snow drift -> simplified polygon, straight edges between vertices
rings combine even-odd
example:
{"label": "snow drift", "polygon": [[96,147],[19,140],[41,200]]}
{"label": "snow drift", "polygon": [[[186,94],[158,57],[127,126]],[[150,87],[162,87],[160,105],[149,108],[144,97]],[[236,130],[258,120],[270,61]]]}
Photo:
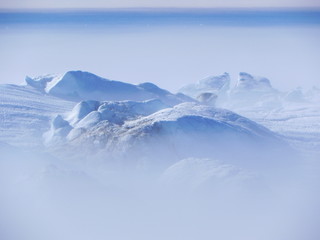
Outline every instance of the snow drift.
{"label": "snow drift", "polygon": [[[194,103],[184,103],[171,107],[167,107],[160,102],[150,101],[148,102],[105,102],[97,105],[80,118],[78,117],[81,110],[78,106],[63,119],[59,116],[53,121],[51,130],[45,136],[48,144],[61,146],[65,150],[81,148],[81,154],[90,158],[98,158],[112,165],[115,163],[124,166],[142,169],[163,168],[183,158],[192,157],[217,157],[246,167],[263,168],[267,166],[281,165],[285,162],[277,162],[274,157],[280,152],[289,154],[289,148],[279,136],[262,126],[248,119],[227,110],[215,108]],[[138,106],[139,114],[133,106]],[[85,101],[79,104],[88,106]]]}
{"label": "snow drift", "polygon": [[86,100],[109,101],[118,101],[123,100],[142,101],[157,98],[168,104],[173,105],[187,100],[192,102],[192,99],[180,94],[175,95],[166,90],[162,89],[151,83],[144,83],[137,85],[107,79],[100,77],[88,72],[78,71],[70,71],[61,76],[48,75],[34,78],[26,77],[27,84],[41,91],[43,91],[51,95],[59,97],[64,99],[77,101]]}

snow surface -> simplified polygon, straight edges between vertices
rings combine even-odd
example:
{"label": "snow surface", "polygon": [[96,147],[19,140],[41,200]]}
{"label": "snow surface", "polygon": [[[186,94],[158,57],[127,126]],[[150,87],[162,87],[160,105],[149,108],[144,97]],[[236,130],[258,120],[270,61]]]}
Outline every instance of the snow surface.
{"label": "snow surface", "polygon": [[253,120],[286,137],[286,140],[296,148],[305,153],[314,155],[316,159],[320,159],[320,105],[318,104],[303,102],[294,102],[281,105],[276,108],[267,111],[260,108],[254,109],[245,108],[237,111],[241,114]]}
{"label": "snow surface", "polygon": [[41,137],[44,131],[49,130],[51,119],[58,113],[63,113],[71,110],[75,103],[51,96],[27,86],[22,86],[3,84],[5,85],[0,85],[0,140],[15,145],[41,145],[42,140]]}

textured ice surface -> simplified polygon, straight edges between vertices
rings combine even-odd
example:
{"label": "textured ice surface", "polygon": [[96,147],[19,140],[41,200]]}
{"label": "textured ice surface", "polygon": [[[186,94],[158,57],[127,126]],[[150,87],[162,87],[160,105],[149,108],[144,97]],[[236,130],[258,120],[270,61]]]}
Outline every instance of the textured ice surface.
{"label": "textured ice surface", "polygon": [[36,145],[41,144],[41,136],[43,132],[49,129],[51,119],[58,113],[63,113],[71,110],[75,103],[51,96],[27,86],[22,86],[3,84],[5,85],[0,85],[0,140],[16,145]]}
{"label": "textured ice surface", "polygon": [[305,152],[306,151],[311,154],[315,154],[319,159],[320,155],[320,104],[300,103],[295,102],[290,104],[284,104],[274,109],[268,111],[261,109],[242,109],[237,112],[263,125],[276,132],[285,136],[289,142],[293,144],[293,146]]}

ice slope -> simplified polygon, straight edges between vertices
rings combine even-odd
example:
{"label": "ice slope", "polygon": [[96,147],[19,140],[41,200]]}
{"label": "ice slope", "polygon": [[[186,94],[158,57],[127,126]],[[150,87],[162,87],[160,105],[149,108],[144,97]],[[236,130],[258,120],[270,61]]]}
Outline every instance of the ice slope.
{"label": "ice slope", "polygon": [[166,90],[162,89],[151,83],[144,83],[137,85],[135,85],[123,82],[110,80],[100,77],[88,72],[78,71],[70,71],[61,76],[52,76],[52,75],[34,78],[26,77],[27,84],[41,91],[43,91],[51,95],[65,99],[77,101],[86,100],[109,101],[118,101],[125,100],[140,101],[152,99],[160,99],[167,104],[174,105],[186,101],[191,101],[193,100],[182,94],[173,94]]}
{"label": "ice slope", "polygon": [[6,84],[0,85],[0,140],[14,145],[41,145],[42,143],[41,134],[49,129],[51,120],[56,114],[65,112],[71,110],[75,103],[57,98],[38,91],[28,86],[21,86]]}
{"label": "ice slope", "polygon": [[[173,107],[164,109],[145,116],[139,115],[125,120],[119,124],[108,120],[102,120],[75,134],[71,132],[65,137],[68,141],[61,147],[66,150],[71,149],[74,153],[79,147],[83,158],[87,154],[92,159],[96,157],[112,163],[139,168],[147,168],[166,167],[180,159],[191,157],[216,157],[245,166],[262,168],[267,166],[271,166],[277,161],[272,155],[279,151],[287,152],[288,148],[278,135],[270,131],[264,127],[248,119],[227,110],[215,108],[194,103],[183,103]],[[60,136],[54,132],[59,130],[58,128],[46,136],[49,142]],[[91,113],[96,113],[95,109]],[[72,139],[69,134],[73,135]]]}

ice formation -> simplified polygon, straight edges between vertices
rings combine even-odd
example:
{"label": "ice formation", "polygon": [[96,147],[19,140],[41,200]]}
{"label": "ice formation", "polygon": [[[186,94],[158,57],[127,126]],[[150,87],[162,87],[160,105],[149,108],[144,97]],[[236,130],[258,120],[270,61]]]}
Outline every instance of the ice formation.
{"label": "ice formation", "polygon": [[[308,91],[299,88],[286,92],[275,90],[269,80],[241,72],[236,84],[232,85],[228,74],[208,78],[183,88],[183,92],[190,95],[173,94],[150,83],[136,85],[107,80],[86,72],[73,71],[61,76],[48,75],[36,78],[26,78],[27,86],[0,85],[0,181],[1,197],[0,235],[12,239],[126,239],[138,236],[142,239],[154,239],[156,229],[162,239],[200,239],[219,238],[230,239],[245,236],[250,239],[291,239],[298,233],[305,233],[301,239],[317,239],[306,234],[315,237],[319,218],[314,211],[318,206],[320,139],[320,90],[315,87]],[[284,223],[288,234],[285,238],[277,231]],[[309,230],[298,231],[302,225]],[[250,229],[244,234],[238,234],[245,229]],[[224,106],[231,110],[215,107]],[[170,230],[163,231],[164,226]]]}
{"label": "ice formation", "polygon": [[[88,149],[88,158],[108,159],[108,162],[121,162],[125,165],[146,169],[162,168],[182,158],[192,157],[220,157],[233,163],[237,161],[239,165],[262,168],[267,165],[272,166],[276,165],[281,166],[273,160],[278,151],[289,154],[289,149],[279,135],[248,119],[229,111],[195,103],[182,103],[171,108],[158,101],[154,100],[146,102],[104,102],[90,112],[86,112],[82,119],[78,117],[81,110],[78,105],[87,106],[84,101],[78,104],[70,114],[66,114],[65,119],[69,120],[68,124],[64,121],[56,129],[53,124],[51,129],[45,136],[48,144],[55,144],[58,137],[64,148],[68,145],[73,149],[78,147]],[[259,161],[256,160],[256,154],[260,155]],[[63,133],[65,142],[61,138],[61,133]],[[86,157],[82,151],[82,157]],[[65,130],[69,131],[65,135]],[[68,126],[72,125],[72,129]]]}
{"label": "ice formation", "polygon": [[[218,97],[219,101],[224,101],[228,90],[229,90],[230,86],[230,77],[228,73],[224,73],[224,74],[217,76],[210,76],[201,80],[194,84],[190,84],[183,87],[179,90],[180,92],[192,97],[196,99],[198,98],[202,99],[201,95],[206,94],[211,94]],[[215,101],[206,101],[206,103],[210,103],[211,105],[215,105]]]}
{"label": "ice formation", "polygon": [[175,95],[166,90],[162,89],[151,83],[145,83],[137,85],[106,79],[88,72],[78,71],[70,71],[61,76],[54,76],[52,75],[34,78],[26,77],[27,84],[41,91],[43,91],[51,95],[59,97],[64,99],[76,101],[86,100],[109,101],[118,101],[125,100],[140,101],[158,98],[167,104],[174,105],[182,102],[186,100],[192,101],[192,99],[182,95],[182,94]]}

